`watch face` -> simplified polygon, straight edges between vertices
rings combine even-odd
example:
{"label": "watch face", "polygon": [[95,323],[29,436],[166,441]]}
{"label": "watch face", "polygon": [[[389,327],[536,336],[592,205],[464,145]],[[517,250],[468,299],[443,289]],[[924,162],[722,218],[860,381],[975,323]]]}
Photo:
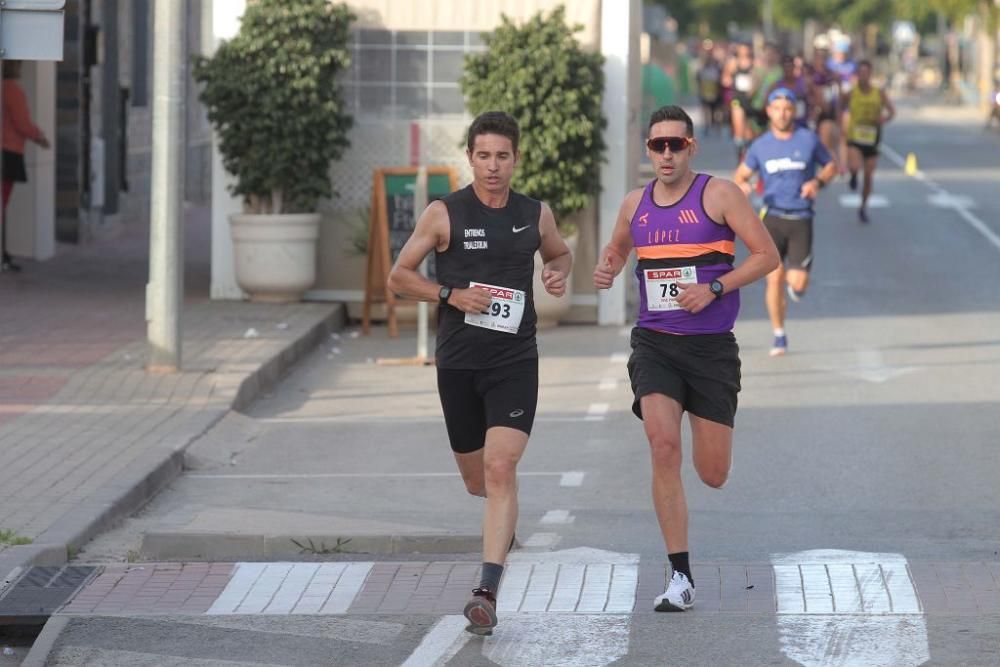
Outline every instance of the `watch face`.
{"label": "watch face", "polygon": [[710,290],[714,293],[718,295],[723,292],[724,288],[721,282],[717,280],[713,280],[710,284]]}

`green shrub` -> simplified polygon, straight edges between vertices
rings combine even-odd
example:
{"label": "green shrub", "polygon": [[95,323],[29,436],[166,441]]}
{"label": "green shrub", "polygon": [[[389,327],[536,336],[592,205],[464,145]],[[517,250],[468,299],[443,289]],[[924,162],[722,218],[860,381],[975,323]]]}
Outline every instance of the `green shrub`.
{"label": "green shrub", "polygon": [[583,26],[567,26],[564,7],[558,7],[547,16],[540,12],[523,25],[517,27],[506,15],[494,33],[484,35],[488,51],[468,56],[460,82],[469,112],[475,116],[489,110],[502,110],[515,117],[521,126],[520,161],[512,186],[517,190],[548,203],[559,221],[585,207],[600,190],[600,167],[606,147],[603,138],[606,121],[601,107],[604,88],[603,55],[583,50],[574,35]]}
{"label": "green shrub", "polygon": [[350,26],[355,17],[344,4],[333,4],[325,0],[258,0],[247,5],[238,35],[222,44],[212,56],[194,58],[193,78],[202,85],[201,98],[208,110],[208,117],[218,133],[219,147],[225,168],[237,178],[230,192],[243,198],[245,210],[255,213],[314,212],[320,198],[334,196],[329,173],[331,162],[341,157],[348,144],[347,134],[353,119],[344,110],[337,75],[349,66],[348,40]]}

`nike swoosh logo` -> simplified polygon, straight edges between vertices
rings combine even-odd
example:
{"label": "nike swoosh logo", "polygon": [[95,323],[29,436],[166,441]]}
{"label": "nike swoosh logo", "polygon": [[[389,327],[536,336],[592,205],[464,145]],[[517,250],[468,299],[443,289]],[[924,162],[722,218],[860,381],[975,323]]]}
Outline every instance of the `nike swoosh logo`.
{"label": "nike swoosh logo", "polygon": [[519,233],[523,231],[529,227],[531,225],[526,225],[523,227],[513,227],[513,233]]}

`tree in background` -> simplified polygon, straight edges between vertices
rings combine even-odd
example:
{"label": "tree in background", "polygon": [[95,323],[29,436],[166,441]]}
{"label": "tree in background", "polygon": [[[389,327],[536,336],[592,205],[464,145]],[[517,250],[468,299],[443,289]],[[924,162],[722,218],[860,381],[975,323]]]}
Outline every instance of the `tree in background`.
{"label": "tree in background", "polygon": [[758,0],[687,0],[680,2],[673,0],[647,0],[647,4],[657,4],[663,6],[678,23],[679,29],[683,34],[702,37],[718,37],[727,35],[730,24],[741,26],[752,26],[759,25],[761,21],[761,8],[763,3]]}
{"label": "tree in background", "polygon": [[460,82],[468,111],[474,116],[490,110],[502,110],[512,115],[521,127],[520,162],[512,184],[515,189],[550,204],[564,235],[573,231],[566,227],[565,217],[586,207],[600,189],[600,168],[606,148],[603,137],[606,121],[601,107],[604,88],[603,55],[583,50],[574,35],[582,26],[567,26],[564,8],[560,6],[547,16],[540,12],[522,25],[516,25],[506,16],[502,16],[502,24],[491,34],[484,35],[487,51],[467,56]]}
{"label": "tree in background", "polygon": [[243,198],[247,213],[280,213],[314,211],[319,199],[334,194],[329,174],[331,162],[339,158],[349,143],[347,135],[353,121],[343,104],[338,76],[350,65],[348,46],[353,15],[345,4],[333,4],[325,0],[257,0],[247,5],[238,35],[222,43],[211,57],[194,57],[193,77],[202,87],[200,97],[216,130],[224,167],[237,178],[230,192]]}

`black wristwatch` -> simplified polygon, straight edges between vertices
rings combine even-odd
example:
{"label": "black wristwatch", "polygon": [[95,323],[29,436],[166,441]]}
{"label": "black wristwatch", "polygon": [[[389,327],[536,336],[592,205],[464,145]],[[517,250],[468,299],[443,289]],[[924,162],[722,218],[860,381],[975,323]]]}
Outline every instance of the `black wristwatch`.
{"label": "black wristwatch", "polygon": [[715,295],[716,299],[720,299],[723,295],[724,289],[724,285],[718,280],[712,280],[709,284],[709,288],[711,292]]}
{"label": "black wristwatch", "polygon": [[439,304],[442,306],[447,305],[449,299],[452,292],[452,287],[448,286],[441,286],[439,290]]}

